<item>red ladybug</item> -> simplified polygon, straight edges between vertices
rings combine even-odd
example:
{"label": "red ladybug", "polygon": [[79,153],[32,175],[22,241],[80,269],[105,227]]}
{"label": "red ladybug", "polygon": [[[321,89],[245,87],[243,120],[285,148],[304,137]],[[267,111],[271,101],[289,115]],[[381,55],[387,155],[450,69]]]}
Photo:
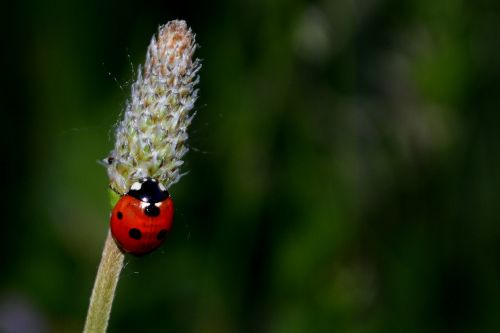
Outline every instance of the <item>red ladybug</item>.
{"label": "red ladybug", "polygon": [[173,223],[174,206],[173,201],[165,187],[156,180],[151,178],[145,178],[133,184],[127,194],[123,195],[116,204],[112,211],[110,226],[112,235],[119,247],[124,251],[134,255],[144,255],[151,252],[160,246],[164,241]]}

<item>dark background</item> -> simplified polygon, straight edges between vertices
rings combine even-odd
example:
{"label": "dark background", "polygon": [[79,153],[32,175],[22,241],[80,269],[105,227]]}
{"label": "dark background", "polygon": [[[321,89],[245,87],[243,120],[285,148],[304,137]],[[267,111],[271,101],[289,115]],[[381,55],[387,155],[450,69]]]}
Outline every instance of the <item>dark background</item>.
{"label": "dark background", "polygon": [[147,44],[159,25],[176,18],[186,19],[201,46],[196,54],[203,60],[197,115],[190,131],[190,149],[184,170],[190,173],[171,189],[177,206],[175,226],[165,247],[145,258],[126,257],[108,332],[500,332],[500,131],[500,5],[492,1],[429,0],[283,1],[171,1],[30,1],[2,6],[1,139],[2,209],[0,291],[0,332],[80,332],[108,224],[109,213],[106,170],[95,162],[106,156],[113,146],[113,129],[129,95],[133,69],[143,62]]}

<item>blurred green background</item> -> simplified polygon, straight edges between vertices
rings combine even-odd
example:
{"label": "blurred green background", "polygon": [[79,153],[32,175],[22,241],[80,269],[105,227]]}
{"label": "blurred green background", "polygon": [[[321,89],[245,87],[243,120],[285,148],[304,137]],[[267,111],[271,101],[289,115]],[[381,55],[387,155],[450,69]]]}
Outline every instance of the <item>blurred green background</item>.
{"label": "blurred green background", "polygon": [[176,18],[186,19],[201,46],[196,54],[203,60],[197,115],[190,131],[190,149],[184,170],[190,173],[171,189],[177,206],[175,226],[164,248],[144,258],[126,257],[108,332],[500,332],[500,131],[500,3],[491,1],[430,0],[284,1],[163,1],[30,1],[13,3],[3,9],[2,30],[2,225],[0,291],[0,333],[81,332],[109,220],[106,171],[96,161],[106,156],[113,146],[113,127],[121,115],[133,80],[132,69],[142,63],[149,40],[159,25]]}

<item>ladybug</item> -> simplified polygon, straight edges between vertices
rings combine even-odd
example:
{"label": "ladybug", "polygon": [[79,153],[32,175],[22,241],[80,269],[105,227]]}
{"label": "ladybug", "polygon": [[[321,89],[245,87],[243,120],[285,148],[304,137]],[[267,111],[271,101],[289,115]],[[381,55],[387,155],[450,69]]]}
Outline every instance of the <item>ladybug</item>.
{"label": "ladybug", "polygon": [[148,177],[134,183],[128,192],[119,199],[112,211],[110,222],[110,227],[113,238],[119,247],[125,252],[138,256],[148,254],[160,246],[164,241],[173,223],[174,206],[173,201],[165,187],[155,179]]}

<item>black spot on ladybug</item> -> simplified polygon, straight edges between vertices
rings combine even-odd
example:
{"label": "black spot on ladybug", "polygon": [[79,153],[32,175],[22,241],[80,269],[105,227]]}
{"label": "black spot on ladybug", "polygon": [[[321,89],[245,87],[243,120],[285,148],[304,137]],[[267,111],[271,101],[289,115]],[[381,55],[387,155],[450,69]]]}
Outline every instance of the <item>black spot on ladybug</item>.
{"label": "black spot on ladybug", "polygon": [[162,187],[160,185],[157,181],[151,178],[145,178],[140,181],[140,187],[131,186],[135,189],[130,189],[127,194],[141,201],[149,203],[155,203],[160,202],[166,200],[169,196],[168,191]]}
{"label": "black spot on ladybug", "polygon": [[134,239],[138,240],[141,239],[142,235],[141,231],[139,229],[133,228],[129,230],[129,236]]}
{"label": "black spot on ladybug", "polygon": [[160,212],[159,208],[154,205],[155,204],[151,204],[147,206],[146,206],[144,210],[144,212],[147,216],[154,217],[159,216]]}
{"label": "black spot on ladybug", "polygon": [[123,216],[122,212],[118,212],[117,214],[117,218],[120,219],[124,218],[123,217]]}
{"label": "black spot on ladybug", "polygon": [[165,229],[163,229],[159,231],[157,235],[157,240],[161,240],[164,239],[167,233],[167,230]]}

